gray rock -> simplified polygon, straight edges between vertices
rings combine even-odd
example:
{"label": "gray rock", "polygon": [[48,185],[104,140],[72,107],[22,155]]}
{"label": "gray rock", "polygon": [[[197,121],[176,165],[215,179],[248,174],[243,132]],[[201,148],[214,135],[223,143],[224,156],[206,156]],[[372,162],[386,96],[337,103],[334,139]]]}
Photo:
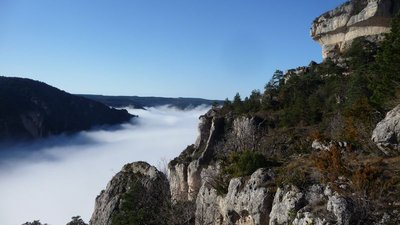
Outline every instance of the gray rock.
{"label": "gray rock", "polygon": [[328,151],[330,148],[331,147],[329,143],[326,143],[319,140],[315,140],[312,142],[312,146],[311,147],[316,150],[324,151]]}
{"label": "gray rock", "polygon": [[154,167],[144,162],[136,162],[125,165],[120,172],[116,174],[108,184],[106,189],[102,191],[96,199],[95,208],[90,221],[90,225],[107,225],[111,224],[113,217],[121,211],[122,204],[130,199],[126,199],[126,194],[130,192],[133,182],[141,186],[135,189],[135,194],[139,196],[141,202],[133,202],[134,206],[139,208],[142,206],[159,213],[153,218],[148,218],[147,224],[167,224],[169,217],[168,209],[170,198],[170,192],[167,178],[164,174],[160,172]]}
{"label": "gray rock", "polygon": [[[198,128],[199,134],[195,144],[194,144],[193,149],[189,148],[190,152],[186,150],[176,159],[174,164],[170,163],[168,167],[169,181],[170,183],[172,199],[174,202],[179,201],[194,201],[201,186],[201,171],[209,165],[213,158],[217,143],[218,143],[224,133],[224,118],[216,117],[216,108],[213,108],[204,115],[200,117],[200,122]],[[187,160],[188,157],[190,161]]]}
{"label": "gray rock", "polygon": [[196,202],[195,223],[197,225],[217,225],[223,224],[223,216],[220,207],[220,202],[222,202],[222,197],[217,194],[217,190],[212,187],[208,185],[204,184],[200,189],[197,198]]}
{"label": "gray rock", "polygon": [[336,193],[334,195],[330,196],[329,195],[329,199],[327,203],[327,210],[335,215],[337,222],[337,224],[344,225],[349,225],[351,217],[352,217],[353,211],[350,207],[350,205],[347,200]]}
{"label": "gray rock", "polygon": [[381,151],[387,155],[398,155],[400,152],[399,146],[400,134],[400,105],[399,105],[387,113],[385,118],[377,124],[376,128],[373,131],[371,140],[376,143],[378,147]]}
{"label": "gray rock", "polygon": [[350,224],[350,221],[358,217],[353,208],[353,205],[350,200],[346,199],[330,189],[329,186],[325,188],[320,185],[313,185],[304,190],[300,190],[293,186],[286,186],[277,190],[270,215],[270,225],[274,225],[283,224],[287,225],[291,224],[296,225],[306,225],[310,224],[317,225],[327,225],[331,224],[344,225]]}
{"label": "gray rock", "polygon": [[294,225],[328,225],[332,223],[327,222],[326,219],[317,217],[313,213],[309,212],[305,212],[303,213],[297,213],[296,217],[292,223]]}
{"label": "gray rock", "polygon": [[304,193],[300,191],[297,187],[293,186],[288,186],[283,188],[278,188],[275,195],[270,215],[270,219],[269,224],[272,225],[288,224],[292,223],[296,216],[297,212],[302,206],[304,199]]}
{"label": "gray rock", "polygon": [[266,187],[265,183],[269,181],[271,178],[268,171],[264,169],[260,169],[253,173],[249,180],[246,181],[244,178],[235,178],[230,181],[227,194],[224,196],[217,194],[217,190],[206,183],[204,183],[200,189],[196,202],[196,225],[211,224],[216,224],[223,225],[227,224],[254,225],[268,225],[270,208],[272,204],[272,194],[269,188]]}
{"label": "gray rock", "polygon": [[168,176],[170,187],[172,199],[174,202],[179,201],[184,201],[188,199],[188,188],[187,175],[188,177],[187,170],[187,165],[186,165],[182,163],[178,163],[177,165],[171,166],[168,167]]}

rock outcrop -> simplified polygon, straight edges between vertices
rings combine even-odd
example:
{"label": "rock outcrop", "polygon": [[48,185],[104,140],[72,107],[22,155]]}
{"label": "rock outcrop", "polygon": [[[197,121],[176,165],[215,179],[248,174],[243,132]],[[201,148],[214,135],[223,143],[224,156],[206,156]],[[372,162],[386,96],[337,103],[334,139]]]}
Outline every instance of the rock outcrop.
{"label": "rock outcrop", "polygon": [[312,185],[306,190],[301,190],[294,186],[286,186],[277,190],[272,207],[269,224],[272,225],[284,224],[303,225],[313,224],[320,225],[334,224],[341,225],[349,225],[353,220],[357,221],[358,214],[354,209],[350,199],[348,199],[331,190],[329,186],[325,187],[318,185]]}
{"label": "rock outcrop", "polygon": [[311,30],[311,37],[322,46],[322,55],[324,59],[329,58],[334,58],[337,54],[346,50],[351,44],[354,39],[360,37],[365,37],[369,40],[375,42],[384,39],[382,34],[390,32],[391,19],[399,10],[400,6],[400,2],[396,0],[352,0],[345,3],[339,7],[322,15],[314,20]]}
{"label": "rock outcrop", "polygon": [[235,178],[231,180],[226,194],[219,193],[218,190],[207,182],[204,182],[197,197],[196,204],[196,225],[212,224],[219,225],[237,224],[238,225],[268,225],[269,217],[273,199],[273,190],[267,186],[268,182],[272,179],[271,173],[265,169],[259,169],[247,180],[244,178]]}
{"label": "rock outcrop", "polygon": [[116,174],[108,184],[106,189],[102,191],[96,199],[95,208],[90,221],[90,225],[110,225],[113,220],[124,218],[128,219],[145,217],[146,224],[160,225],[161,224],[168,224],[169,216],[170,194],[168,181],[165,175],[154,167],[144,162],[135,162],[124,166],[120,172]]}
{"label": "rock outcrop", "polygon": [[372,141],[376,143],[378,147],[384,154],[389,155],[398,155],[400,152],[400,148],[399,144],[400,138],[400,105],[399,105],[387,113],[385,118],[377,124],[376,128],[373,131],[372,137]]}
{"label": "rock outcrop", "polygon": [[194,201],[201,186],[201,170],[208,165],[214,155],[215,147],[221,139],[221,136],[224,132],[224,118],[216,117],[216,109],[212,109],[207,113],[200,117],[200,122],[198,127],[199,135],[194,145],[189,146],[181,155],[169,163],[168,169],[169,179],[171,186],[171,193],[173,201]]}
{"label": "rock outcrop", "polygon": [[232,151],[241,151],[254,149],[257,142],[257,132],[263,121],[259,121],[255,118],[251,118],[239,117],[234,119],[227,117],[218,117],[218,108],[213,108],[203,116],[200,117],[199,129],[199,135],[194,145],[189,146],[181,154],[181,155],[170,162],[168,168],[169,179],[171,187],[171,193],[173,201],[195,201],[201,186],[201,174],[204,169],[212,166],[216,167],[216,162],[214,159],[227,154]]}

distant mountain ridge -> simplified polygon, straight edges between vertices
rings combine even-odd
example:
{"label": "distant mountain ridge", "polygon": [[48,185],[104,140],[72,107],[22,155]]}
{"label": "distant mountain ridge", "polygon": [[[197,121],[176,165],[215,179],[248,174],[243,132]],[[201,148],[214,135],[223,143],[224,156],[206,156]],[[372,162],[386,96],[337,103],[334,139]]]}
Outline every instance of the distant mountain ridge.
{"label": "distant mountain ridge", "polygon": [[94,126],[113,125],[128,121],[133,117],[125,110],[119,110],[111,108],[101,103],[65,92],[42,82],[24,78],[10,77],[4,77],[0,76],[0,140],[29,139],[39,138],[64,133],[70,133],[89,129]]}
{"label": "distant mountain ridge", "polygon": [[130,106],[136,108],[153,107],[165,105],[169,105],[180,109],[184,109],[192,107],[196,107],[202,105],[211,105],[215,103],[221,104],[224,102],[220,100],[210,100],[199,98],[182,98],[154,97],[150,97],[128,96],[114,96],[94,95],[90,95],[82,94],[78,96],[80,96],[100,102],[109,106],[116,107],[123,107]]}

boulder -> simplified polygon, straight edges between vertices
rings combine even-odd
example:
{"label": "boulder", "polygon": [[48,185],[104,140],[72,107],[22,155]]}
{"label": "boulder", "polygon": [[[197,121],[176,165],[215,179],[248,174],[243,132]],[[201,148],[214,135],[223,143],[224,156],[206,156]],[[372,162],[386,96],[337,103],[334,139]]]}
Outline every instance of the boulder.
{"label": "boulder", "polygon": [[301,190],[294,186],[286,186],[278,189],[275,195],[270,216],[269,225],[276,225],[281,224],[287,225],[291,224],[296,225],[306,225],[310,224],[319,225],[327,225],[332,224],[343,225],[347,225],[351,224],[351,221],[357,221],[359,216],[350,199],[345,198],[336,192],[332,191],[329,186],[325,187],[317,184],[311,186],[304,190]]}
{"label": "boulder", "polygon": [[399,146],[400,134],[400,105],[399,105],[387,113],[385,118],[379,122],[373,131],[371,139],[385,155],[398,155],[400,152]]}
{"label": "boulder", "polygon": [[272,179],[271,173],[265,169],[259,169],[253,173],[251,177],[247,180],[244,178],[235,178],[230,181],[226,196],[221,194],[213,187],[206,182],[201,186],[196,202],[196,225],[211,224],[216,224],[223,225],[227,224],[248,225],[268,225],[270,208],[272,204],[273,198],[271,189],[267,187],[266,183]]}

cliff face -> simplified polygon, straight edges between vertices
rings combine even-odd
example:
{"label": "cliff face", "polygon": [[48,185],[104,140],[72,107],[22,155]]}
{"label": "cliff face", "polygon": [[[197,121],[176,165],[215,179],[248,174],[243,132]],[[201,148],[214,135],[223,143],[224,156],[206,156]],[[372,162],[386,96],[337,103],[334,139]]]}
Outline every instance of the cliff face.
{"label": "cliff face", "polygon": [[[275,175],[273,171],[263,168],[256,171],[249,177],[241,177],[230,179],[225,193],[220,190],[220,182],[227,182],[218,179],[221,172],[221,162],[217,160],[222,155],[229,155],[229,149],[236,149],[233,151],[241,151],[252,148],[257,141],[257,135],[260,131],[262,123],[258,122],[256,118],[218,118],[216,111],[212,110],[201,118],[199,129],[200,133],[195,145],[187,149],[169,165],[169,180],[173,202],[190,201],[195,202],[195,209],[194,220],[196,225],[265,225],[292,224],[301,225],[316,224],[320,225],[327,224],[349,225],[358,220],[362,215],[361,209],[349,198],[331,189],[329,185],[322,185],[316,184],[304,189],[291,185],[275,188]],[[206,154],[212,155],[212,160],[203,160]],[[216,130],[219,130],[217,139],[213,139]],[[196,155],[200,155],[197,160]],[[207,153],[210,149],[214,149]]]}
{"label": "cliff face", "polygon": [[125,110],[119,110],[113,109],[101,103],[67,93],[58,89],[41,82],[28,79],[18,78],[0,77],[0,100],[1,104],[0,111],[0,141],[8,139],[30,139],[44,137],[65,132],[75,132],[89,129],[93,126],[108,125],[112,125],[128,121],[133,117]]}
{"label": "cliff face", "polygon": [[218,158],[226,155],[233,151],[240,151],[252,149],[256,142],[256,126],[260,125],[262,121],[258,121],[254,118],[227,118],[218,116],[218,109],[212,109],[200,118],[199,129],[199,135],[194,145],[190,146],[169,164],[168,173],[171,186],[171,193],[174,201],[195,201],[198,193],[207,174],[203,173],[212,168],[218,167]]}
{"label": "cliff face", "polygon": [[[176,225],[180,224],[203,225],[277,225],[285,224],[302,225],[322,225],[335,224],[340,225],[363,224],[373,224],[380,225],[398,222],[398,210],[394,209],[382,211],[375,211],[370,215],[367,210],[372,206],[366,205],[365,196],[356,196],[352,193],[355,183],[361,181],[341,176],[329,183],[309,180],[309,184],[300,186],[289,183],[281,183],[282,176],[281,171],[286,169],[289,177],[297,173],[298,165],[294,167],[285,167],[259,168],[249,176],[229,178],[227,181],[222,178],[224,161],[219,159],[234,152],[249,149],[257,143],[257,135],[263,124],[255,118],[233,117],[220,117],[217,109],[213,109],[201,117],[199,128],[199,136],[195,144],[189,147],[178,157],[169,163],[169,180],[160,172],[146,163],[142,162],[125,165],[122,170],[111,180],[107,187],[96,199],[96,205],[90,224],[95,225],[129,224],[133,220],[144,219],[137,224],[149,224]],[[374,134],[374,140],[379,143],[380,137],[391,137],[397,135],[398,113],[400,106],[389,112],[386,119],[379,123]],[[330,147],[316,148],[315,141],[313,147],[317,154],[325,154],[330,151]],[[400,205],[397,200],[391,199],[388,205],[393,206]],[[296,175],[294,183],[304,178]],[[301,155],[291,155],[293,161]],[[386,204],[386,202],[377,202],[373,204]],[[387,163],[396,164],[388,159]],[[339,151],[348,151],[346,147]],[[301,161],[302,165],[309,162]]]}
{"label": "cliff face", "polygon": [[[339,111],[332,111],[325,121],[317,119],[313,122],[300,121],[309,115],[302,112],[293,117],[298,123],[279,125],[283,118],[308,106],[307,101],[299,103],[299,109],[294,109],[278,115],[277,110],[283,110],[277,102],[268,106],[274,109],[263,111],[242,110],[248,101],[242,104],[228,103],[223,108],[213,108],[200,118],[199,135],[195,143],[187,148],[176,158],[169,163],[168,167],[170,198],[169,219],[159,224],[224,225],[344,225],[363,224],[370,225],[399,224],[400,200],[399,152],[400,130],[400,105],[389,112],[384,120],[377,125],[372,135],[372,139],[382,151],[384,155],[370,142],[362,143],[369,139],[372,126],[377,120],[368,117],[368,127],[351,121],[360,117],[364,109],[354,108],[351,117],[347,117]],[[398,10],[400,2],[387,0],[350,1],[316,20],[313,30],[315,38],[323,44],[326,51],[332,45],[334,55],[341,51],[357,36],[376,38],[387,30],[390,19],[394,12]],[[338,78],[346,81],[347,74],[331,73],[333,66],[322,67],[333,62],[323,62],[321,67],[313,63],[308,67],[302,67],[288,72],[289,76],[306,76],[305,82],[298,78],[299,84],[287,82],[307,94],[303,89],[308,85],[319,88],[320,84],[314,86],[311,78],[318,76],[325,78]],[[343,89],[336,89],[333,94],[314,95],[323,98],[330,98],[335,101],[326,105],[340,106],[347,99],[336,94]],[[320,79],[321,83],[337,82],[338,80]],[[260,101],[268,100],[272,95],[263,95]],[[294,88],[281,93],[290,95]],[[325,105],[312,101],[320,107]]]}
{"label": "cliff face", "polygon": [[396,0],[351,0],[337,8],[322,15],[314,20],[311,29],[311,37],[322,46],[322,55],[324,59],[329,58],[333,58],[338,53],[342,52],[348,48],[353,40],[358,37],[365,37],[371,41],[379,41],[383,39],[383,35],[382,34],[390,32],[391,20],[399,10],[400,6],[400,2]]}

